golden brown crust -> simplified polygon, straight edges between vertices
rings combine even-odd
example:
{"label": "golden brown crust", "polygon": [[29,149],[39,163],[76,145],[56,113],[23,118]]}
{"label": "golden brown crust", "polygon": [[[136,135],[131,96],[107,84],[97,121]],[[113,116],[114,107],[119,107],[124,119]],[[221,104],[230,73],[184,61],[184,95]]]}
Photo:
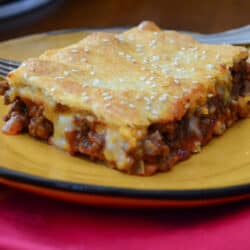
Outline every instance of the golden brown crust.
{"label": "golden brown crust", "polygon": [[171,121],[182,118],[187,109],[206,102],[207,95],[215,93],[215,84],[227,85],[232,83],[230,69],[235,62],[247,57],[248,53],[244,48],[227,45],[213,45],[201,44],[188,35],[181,34],[173,31],[162,31],[153,23],[147,22],[141,24],[137,27],[120,34],[112,34],[101,32],[91,34],[78,43],[62,49],[49,50],[39,57],[27,60],[16,70],[10,73],[8,79],[11,87],[16,95],[27,96],[46,101],[63,104],[73,109],[90,111],[101,121],[116,126],[144,127],[154,123]]}

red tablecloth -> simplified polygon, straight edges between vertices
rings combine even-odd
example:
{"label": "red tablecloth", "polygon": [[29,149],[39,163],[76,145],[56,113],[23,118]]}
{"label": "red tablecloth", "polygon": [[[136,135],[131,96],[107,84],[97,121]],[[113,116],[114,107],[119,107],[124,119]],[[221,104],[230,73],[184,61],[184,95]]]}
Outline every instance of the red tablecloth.
{"label": "red tablecloth", "polygon": [[136,250],[141,249],[145,250],[160,249],[200,250],[215,249],[221,250],[226,249],[239,250],[250,249],[250,201],[246,201],[238,203],[213,207],[183,210],[168,210],[170,209],[148,211],[95,208],[48,199],[3,188],[0,197],[0,249],[3,250],[15,249],[19,250],[56,250],[63,249],[70,250],[107,249],[109,250],[132,249]]}

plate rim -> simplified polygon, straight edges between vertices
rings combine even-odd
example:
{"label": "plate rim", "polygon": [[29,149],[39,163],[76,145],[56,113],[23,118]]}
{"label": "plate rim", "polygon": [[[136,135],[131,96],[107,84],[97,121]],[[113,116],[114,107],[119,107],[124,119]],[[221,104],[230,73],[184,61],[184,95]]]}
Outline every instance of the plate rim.
{"label": "plate rim", "polygon": [[[78,183],[47,178],[13,170],[0,166],[0,177],[9,180],[19,183],[29,184],[33,186],[41,187],[46,188],[53,190],[59,190],[67,192],[80,193],[90,194],[97,195],[119,197],[125,197],[142,199],[171,200],[188,200],[211,199],[228,197],[241,195],[250,193],[250,183],[229,186],[217,188],[192,189],[180,190],[161,189],[157,190],[149,189],[141,189],[120,187],[99,185],[82,183]],[[139,177],[142,178],[148,178],[146,177]]]}

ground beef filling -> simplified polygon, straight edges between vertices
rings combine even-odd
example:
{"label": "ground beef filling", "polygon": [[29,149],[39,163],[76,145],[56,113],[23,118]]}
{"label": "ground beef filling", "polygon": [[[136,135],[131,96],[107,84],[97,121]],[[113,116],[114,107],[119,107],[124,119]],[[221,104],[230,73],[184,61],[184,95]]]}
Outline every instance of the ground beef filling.
{"label": "ground beef filling", "polygon": [[5,93],[9,88],[8,82],[4,80],[0,80],[0,95],[4,95]]}
{"label": "ground beef filling", "polygon": [[[194,152],[199,152],[201,146],[206,144],[215,135],[220,135],[238,119],[247,117],[250,112],[249,105],[240,106],[239,101],[239,97],[250,95],[250,66],[244,60],[231,69],[233,80],[233,85],[231,93],[231,100],[225,104],[223,96],[217,95],[208,99],[206,106],[208,113],[204,114],[199,107],[193,114],[188,113],[179,121],[163,124],[153,124],[148,129],[148,135],[143,141],[141,149],[143,153],[142,159],[137,159],[136,152],[128,152],[135,160],[134,166],[128,172],[135,174],[150,175],[157,171],[165,171],[177,162],[188,158]],[[48,140],[53,134],[53,124],[43,116],[43,106],[31,102],[27,100],[23,100],[16,98],[12,105],[8,114],[3,118],[6,122],[3,128],[4,132],[10,134],[17,134],[22,132],[26,132],[35,137],[44,140]],[[72,155],[78,153],[90,156],[91,159],[104,159],[103,151],[105,146],[105,139],[104,134],[100,134],[96,132],[96,128],[97,122],[88,120],[84,117],[77,116],[74,120],[74,130],[64,132],[69,145],[69,151]],[[10,104],[8,96],[8,91],[9,87],[7,83],[0,83],[0,94],[5,95],[4,99],[6,104]],[[61,107],[57,112],[65,112]]]}
{"label": "ground beef filling", "polygon": [[96,127],[97,123],[88,121],[85,117],[80,117],[76,116],[74,120],[74,130],[66,131],[65,134],[67,140],[70,146],[70,150],[69,150],[71,154],[79,153],[90,156],[91,160],[98,159],[102,159],[104,158],[103,154],[103,150],[105,142],[104,135],[96,132]]}
{"label": "ground beef filling", "polygon": [[[207,111],[207,114],[203,114],[199,108],[192,116],[189,112],[179,121],[165,124],[155,124],[150,126],[148,130],[148,135],[144,143],[144,152],[143,156],[144,164],[144,175],[150,175],[157,171],[165,171],[175,164],[179,161],[187,159],[192,153],[200,151],[200,147],[208,143],[214,135],[220,135],[237,120],[248,117],[250,114],[250,104],[241,106],[238,98],[250,95],[250,65],[245,61],[241,61],[239,64],[235,65],[232,69],[233,84],[231,92],[231,102],[225,103],[223,96],[218,95],[208,99],[206,107]],[[197,129],[192,128],[191,123],[194,123]]]}
{"label": "ground beef filling", "polygon": [[52,123],[43,116],[43,109],[42,105],[36,105],[28,101],[26,102],[22,101],[20,98],[16,98],[12,105],[10,110],[8,114],[3,118],[6,122],[2,129],[5,133],[13,135],[23,132],[28,132],[30,135],[43,140],[48,140],[51,135],[52,137],[53,131],[53,127]]}

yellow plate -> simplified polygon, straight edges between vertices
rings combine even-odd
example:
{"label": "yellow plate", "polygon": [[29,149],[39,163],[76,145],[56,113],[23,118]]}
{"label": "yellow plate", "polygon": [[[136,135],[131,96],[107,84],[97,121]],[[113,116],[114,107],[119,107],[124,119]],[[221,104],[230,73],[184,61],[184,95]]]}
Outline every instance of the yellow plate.
{"label": "yellow plate", "polygon": [[[142,177],[130,176],[108,168],[103,165],[94,163],[82,158],[72,157],[65,153],[32,138],[27,135],[9,136],[0,134],[0,182],[11,186],[56,198],[91,204],[128,207],[181,207],[205,205],[232,201],[250,197],[250,119],[239,122],[225,133],[222,137],[216,138],[205,147],[200,154],[193,155],[189,160],[179,163],[170,172],[157,174],[151,177]],[[80,31],[60,34],[44,34],[31,36],[0,43],[0,57],[16,60],[22,60],[28,57],[37,56],[48,48],[61,47],[77,41],[89,33]],[[0,115],[6,114],[7,110],[0,97]]]}

